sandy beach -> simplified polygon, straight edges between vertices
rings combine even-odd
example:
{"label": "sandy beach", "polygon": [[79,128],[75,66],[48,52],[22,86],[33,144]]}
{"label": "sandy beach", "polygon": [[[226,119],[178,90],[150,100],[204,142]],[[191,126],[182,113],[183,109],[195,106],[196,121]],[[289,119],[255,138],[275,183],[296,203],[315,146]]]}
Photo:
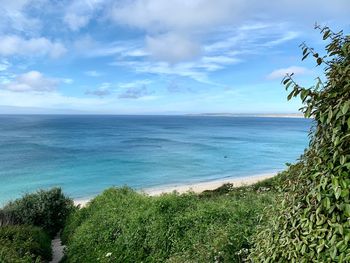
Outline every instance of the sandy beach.
{"label": "sandy beach", "polygon": [[[200,193],[206,190],[213,190],[227,183],[231,183],[235,187],[245,186],[253,184],[266,179],[271,178],[278,173],[266,173],[264,174],[260,174],[251,176],[243,177],[232,177],[215,180],[203,182],[187,184],[171,185],[167,185],[159,187],[149,188],[139,190],[138,192],[147,194],[151,196],[155,196],[160,195],[164,193],[170,193],[175,191],[179,193],[185,193],[191,191],[196,193]],[[92,198],[74,200],[75,205],[85,206]]]}

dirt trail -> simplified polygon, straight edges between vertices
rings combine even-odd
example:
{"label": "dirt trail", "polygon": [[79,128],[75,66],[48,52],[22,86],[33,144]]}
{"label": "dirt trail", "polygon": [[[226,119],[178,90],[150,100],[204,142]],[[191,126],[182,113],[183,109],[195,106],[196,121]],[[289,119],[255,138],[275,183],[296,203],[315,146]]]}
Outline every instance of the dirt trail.
{"label": "dirt trail", "polygon": [[50,263],[59,263],[63,257],[64,255],[63,251],[65,246],[61,244],[61,240],[59,236],[56,236],[55,239],[53,239],[51,243],[52,249],[52,261],[51,259]]}

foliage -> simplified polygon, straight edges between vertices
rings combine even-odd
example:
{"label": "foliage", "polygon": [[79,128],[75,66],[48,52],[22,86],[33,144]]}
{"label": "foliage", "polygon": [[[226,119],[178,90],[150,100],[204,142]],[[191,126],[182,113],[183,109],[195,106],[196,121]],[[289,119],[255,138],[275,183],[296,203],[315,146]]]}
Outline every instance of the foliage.
{"label": "foliage", "polygon": [[32,225],[41,227],[52,237],[64,226],[65,220],[68,215],[73,208],[73,202],[70,198],[65,197],[60,188],[54,188],[47,191],[41,190],[32,194],[26,194],[21,198],[7,204],[2,210],[1,214],[6,216],[4,218],[11,218],[10,223],[19,224]]}
{"label": "foliage", "polygon": [[268,191],[258,192],[250,187],[238,189],[231,189],[224,194],[201,196],[191,193],[180,195],[176,193],[167,194],[157,197],[152,197],[137,193],[128,188],[112,188],[107,190],[101,195],[92,200],[88,206],[76,211],[69,217],[68,222],[63,232],[63,236],[68,245],[66,262],[241,262],[243,255],[250,246],[249,239],[253,233],[259,220],[259,216],[266,205],[274,201],[274,193]]}
{"label": "foliage", "polygon": [[9,211],[5,211],[0,209],[0,227],[3,226],[9,225],[13,225],[16,224],[16,220],[13,214]]}
{"label": "foliage", "polygon": [[40,228],[32,226],[4,226],[0,228],[0,262],[5,263],[20,263],[41,262],[45,262],[51,259],[51,241],[48,235]]}
{"label": "foliage", "polygon": [[328,27],[322,28],[315,26],[321,31],[324,40],[331,40],[326,47],[326,55],[321,56],[305,44],[301,44],[304,59],[311,54],[315,58],[317,65],[324,65],[326,81],[324,84],[318,77],[316,85],[310,88],[302,88],[294,80],[291,75],[287,75],[283,82],[287,89],[292,88],[289,99],[300,95],[301,99],[306,106],[301,109],[306,117],[314,117],[315,125],[311,134],[310,146],[298,165],[302,167],[298,175],[288,178],[283,185],[283,193],[280,197],[282,201],[273,214],[269,213],[270,222],[255,238],[256,245],[251,254],[251,259],[255,262],[350,262],[350,198],[349,194],[350,184],[349,170],[350,164],[350,36],[344,36],[343,32],[334,33]]}

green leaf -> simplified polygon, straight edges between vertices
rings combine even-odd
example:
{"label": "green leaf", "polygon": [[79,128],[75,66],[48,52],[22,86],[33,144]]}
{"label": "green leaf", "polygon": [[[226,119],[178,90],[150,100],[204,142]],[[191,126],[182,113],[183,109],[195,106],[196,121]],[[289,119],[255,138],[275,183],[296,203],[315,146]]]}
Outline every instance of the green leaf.
{"label": "green leaf", "polygon": [[325,32],[323,36],[323,40],[326,40],[329,36],[331,32],[332,31],[329,30],[325,31]]}
{"label": "green leaf", "polygon": [[308,90],[304,89],[301,91],[301,96],[300,96],[302,100],[303,102],[307,96],[309,92]]}
{"label": "green leaf", "polygon": [[340,164],[343,165],[344,165],[346,161],[346,158],[343,154],[340,158]]}
{"label": "green leaf", "polygon": [[325,197],[323,200],[323,206],[328,210],[330,207],[330,201],[329,197]]}
{"label": "green leaf", "polygon": [[346,102],[342,107],[341,110],[344,115],[346,114],[349,108],[350,104],[350,102]]}
{"label": "green leaf", "polygon": [[307,53],[303,56],[302,61],[306,59],[310,53],[309,51],[308,53]]}
{"label": "green leaf", "polygon": [[317,65],[323,64],[322,63],[322,59],[321,58],[317,58],[316,62],[317,60]]}
{"label": "green leaf", "polygon": [[292,79],[288,78],[284,80],[283,83],[285,85]]}
{"label": "green leaf", "polygon": [[341,196],[343,197],[347,197],[349,194],[349,189],[343,189],[341,192]]}
{"label": "green leaf", "polygon": [[331,257],[333,260],[336,256],[337,252],[337,248],[334,246],[333,248],[332,246]]}
{"label": "green leaf", "polygon": [[350,204],[345,204],[344,208],[344,212],[345,216],[350,217]]}
{"label": "green leaf", "polygon": [[339,186],[335,191],[335,198],[338,200],[341,195],[341,189]]}
{"label": "green leaf", "polygon": [[338,178],[337,177],[333,177],[332,180],[332,186],[334,189],[338,188],[339,184]]}
{"label": "green leaf", "polygon": [[286,87],[286,90],[289,88],[292,83],[293,82],[289,82],[287,83],[285,89]]}
{"label": "green leaf", "polygon": [[328,113],[327,124],[329,124],[330,123],[333,116],[333,113],[331,108]]}
{"label": "green leaf", "polygon": [[323,250],[324,246],[324,244],[322,244],[318,246],[317,249],[317,254],[318,254]]}

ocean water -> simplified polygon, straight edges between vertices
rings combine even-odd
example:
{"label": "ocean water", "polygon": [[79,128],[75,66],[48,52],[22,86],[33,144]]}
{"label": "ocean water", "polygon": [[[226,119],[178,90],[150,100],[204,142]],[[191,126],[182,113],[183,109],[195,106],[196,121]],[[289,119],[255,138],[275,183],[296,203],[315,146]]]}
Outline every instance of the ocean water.
{"label": "ocean water", "polygon": [[174,184],[184,184],[219,179],[227,177],[241,177],[284,170],[286,162],[293,162],[302,154],[308,143],[308,134],[311,124],[311,120],[292,118],[228,117],[188,116],[94,116],[46,115],[0,115],[0,204],[36,189],[59,186],[73,198],[81,199],[93,196],[110,186],[118,186],[127,185],[137,189],[151,188]]}

